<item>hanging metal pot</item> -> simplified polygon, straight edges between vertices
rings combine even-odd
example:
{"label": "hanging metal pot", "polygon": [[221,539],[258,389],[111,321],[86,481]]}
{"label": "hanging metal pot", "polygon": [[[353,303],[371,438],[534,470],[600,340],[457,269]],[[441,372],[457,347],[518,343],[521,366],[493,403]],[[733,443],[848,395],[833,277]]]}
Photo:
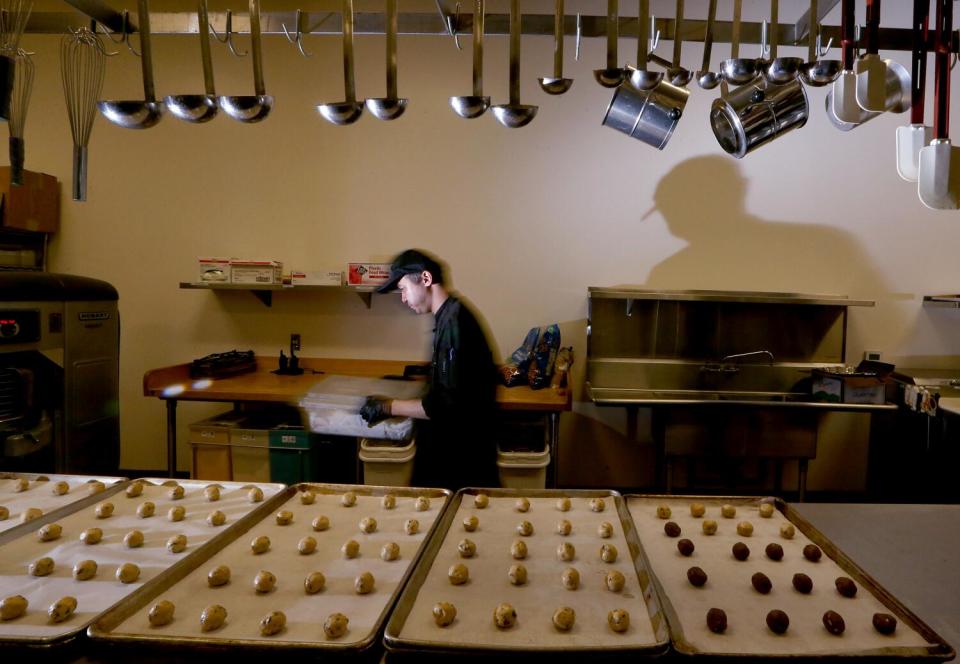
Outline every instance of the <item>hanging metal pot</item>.
{"label": "hanging metal pot", "polygon": [[639,90],[627,81],[617,87],[608,107],[602,124],[627,134],[661,151],[670,139],[681,116],[690,94],[689,90],[663,81],[650,90]]}
{"label": "hanging metal pot", "polygon": [[784,85],[773,85],[761,78],[730,92],[727,96],[714,100],[710,116],[711,127],[722,148],[736,158],[740,158],[791,130],[804,126],[809,116],[808,100],[803,85],[796,79]]}
{"label": "hanging metal pot", "polygon": [[[896,113],[903,113],[911,108],[911,93],[912,89],[910,73],[900,64],[892,60],[884,60],[886,67],[886,111]],[[849,131],[883,113],[860,108],[855,122],[848,122],[839,118],[834,97],[837,90],[835,87],[828,91],[825,100],[827,115],[832,124],[841,131]]]}

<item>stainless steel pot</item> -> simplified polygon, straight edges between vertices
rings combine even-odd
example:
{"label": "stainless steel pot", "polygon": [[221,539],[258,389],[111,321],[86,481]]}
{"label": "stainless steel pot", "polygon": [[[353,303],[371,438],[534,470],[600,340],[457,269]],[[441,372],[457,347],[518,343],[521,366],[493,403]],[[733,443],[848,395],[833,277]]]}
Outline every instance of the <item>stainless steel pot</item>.
{"label": "stainless steel pot", "polygon": [[690,95],[690,91],[667,82],[663,81],[650,90],[639,90],[627,81],[618,86],[608,107],[603,121],[603,125],[616,129],[660,150],[664,148],[672,135]]}
{"label": "stainless steel pot", "polygon": [[[900,64],[892,60],[884,60],[886,67],[886,108],[888,112],[903,113],[911,108],[911,96],[912,90],[910,73]],[[847,122],[840,119],[837,114],[834,105],[834,87],[827,94],[825,99],[827,115],[833,125],[841,131],[849,131],[881,114],[881,112],[860,109],[857,122]]]}
{"label": "stainless steel pot", "polygon": [[712,105],[710,120],[713,131],[722,148],[736,158],[741,158],[750,152],[786,133],[805,124],[809,115],[809,104],[803,85],[796,79],[784,85],[772,85],[761,78],[734,90],[727,96],[715,100]]}

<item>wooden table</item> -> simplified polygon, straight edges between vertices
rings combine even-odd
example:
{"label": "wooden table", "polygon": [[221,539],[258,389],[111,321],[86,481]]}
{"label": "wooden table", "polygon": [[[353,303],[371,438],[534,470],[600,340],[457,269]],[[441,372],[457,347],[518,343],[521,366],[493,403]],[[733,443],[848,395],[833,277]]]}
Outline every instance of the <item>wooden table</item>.
{"label": "wooden table", "polygon": [[[176,471],[176,408],[178,400],[243,403],[254,402],[283,403],[296,406],[305,394],[328,375],[345,375],[369,377],[381,377],[389,375],[402,375],[406,366],[425,364],[417,361],[367,360],[329,358],[299,358],[304,374],[296,376],[281,376],[271,372],[278,366],[277,357],[258,357],[258,370],[238,376],[218,379],[192,379],[189,374],[189,363],[148,370],[143,376],[143,391],[145,396],[159,398],[167,403],[167,460],[168,472],[172,478]],[[497,407],[503,411],[521,411],[541,414],[546,418],[551,459],[551,484],[556,487],[560,412],[571,411],[572,395],[571,390],[561,393],[549,388],[534,391],[527,386],[508,388],[498,384],[496,395]]]}

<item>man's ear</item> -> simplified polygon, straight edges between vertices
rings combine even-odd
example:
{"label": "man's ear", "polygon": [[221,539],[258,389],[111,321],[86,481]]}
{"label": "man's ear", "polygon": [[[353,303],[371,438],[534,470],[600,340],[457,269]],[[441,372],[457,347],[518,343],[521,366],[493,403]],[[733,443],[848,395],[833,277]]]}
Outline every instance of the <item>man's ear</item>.
{"label": "man's ear", "polygon": [[421,274],[421,278],[422,282],[425,287],[429,287],[434,284],[432,272],[425,270]]}

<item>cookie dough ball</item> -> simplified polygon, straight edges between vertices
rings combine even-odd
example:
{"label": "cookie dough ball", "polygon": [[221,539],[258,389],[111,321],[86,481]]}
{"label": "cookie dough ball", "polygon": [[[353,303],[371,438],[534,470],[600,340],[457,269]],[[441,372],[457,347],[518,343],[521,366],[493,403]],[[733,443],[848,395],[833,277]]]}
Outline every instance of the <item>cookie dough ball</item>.
{"label": "cookie dough ball", "polygon": [[575,549],[574,545],[568,542],[563,542],[558,545],[556,553],[558,560],[566,562],[574,560],[575,556]]}
{"label": "cookie dough ball", "polygon": [[474,498],[474,506],[478,509],[485,509],[489,504],[489,498],[487,494],[479,493]]}
{"label": "cookie dough ball", "polygon": [[557,523],[556,531],[559,535],[564,536],[569,536],[572,531],[572,524],[567,520],[562,520]]}
{"label": "cookie dough ball", "polygon": [[704,570],[697,566],[688,568],[687,575],[689,583],[695,587],[702,587],[707,581],[708,577]]}
{"label": "cookie dough ball", "polygon": [[351,559],[358,557],[360,553],[360,547],[359,543],[351,539],[346,542],[342,545],[341,550],[344,558]]}
{"label": "cookie dough ball", "polygon": [[785,523],[780,526],[780,535],[785,539],[789,540],[794,538],[795,534],[795,529],[793,525],[789,523]]}
{"label": "cookie dough ball", "polygon": [[747,545],[742,542],[738,542],[733,545],[732,550],[733,557],[739,561],[744,561],[748,559],[750,554],[750,551]]}
{"label": "cookie dough ball", "polygon": [[475,516],[472,515],[465,518],[462,523],[465,531],[470,532],[474,532],[477,528],[479,524],[479,519]]}
{"label": "cookie dough ball", "polygon": [[812,579],[808,575],[801,573],[796,573],[792,579],[792,585],[797,591],[803,594],[808,594],[812,591],[813,585]]}
{"label": "cookie dough ball", "polygon": [[589,503],[590,510],[593,512],[598,513],[605,511],[606,503],[604,499],[599,497],[597,497],[590,500]]}
{"label": "cookie dough ball", "polygon": [[280,510],[275,516],[275,520],[276,524],[282,526],[289,525],[293,520],[293,513],[288,510]]}
{"label": "cookie dough ball", "polygon": [[348,491],[343,494],[340,501],[342,506],[347,507],[352,507],[356,505],[357,501],[357,497],[355,493],[351,491]]}
{"label": "cookie dough ball", "polygon": [[200,618],[200,624],[202,632],[208,632],[213,631],[219,628],[225,623],[227,616],[227,610],[221,605],[210,605],[203,609]]}
{"label": "cookie dough ball", "polygon": [[70,488],[69,484],[64,481],[59,481],[54,483],[51,487],[51,491],[52,495],[59,496],[65,495],[69,492]]}
{"label": "cookie dough ball", "polygon": [[325,586],[325,578],[324,574],[318,571],[316,571],[309,574],[304,581],[304,589],[306,594],[315,594],[323,590]]}
{"label": "cookie dough ball", "polygon": [[672,521],[668,521],[664,527],[664,531],[667,536],[673,538],[677,537],[681,534],[681,530],[680,526],[676,523]]}
{"label": "cookie dough ball", "polygon": [[116,579],[122,583],[129,584],[137,581],[140,575],[140,569],[136,564],[130,563],[125,563],[116,569]]}
{"label": "cookie dough ball", "polygon": [[457,610],[453,604],[446,602],[437,602],[432,609],[432,614],[436,625],[440,627],[447,627],[453,623],[457,614]]}
{"label": "cookie dough ball", "polygon": [[613,536],[614,529],[612,525],[608,522],[602,522],[598,527],[598,535],[602,538],[607,539]]}
{"label": "cookie dough ball", "polygon": [[173,621],[175,610],[175,605],[171,602],[167,600],[161,600],[152,606],[148,613],[148,619],[151,626],[156,627],[160,627],[166,625]]}
{"label": "cookie dough ball", "polygon": [[361,532],[368,534],[370,534],[376,531],[378,526],[376,518],[371,517],[365,517],[360,520],[358,526]]}
{"label": "cookie dough ball", "polygon": [[98,480],[94,480],[87,483],[87,489],[88,495],[94,495],[100,493],[104,491],[106,487],[104,483]]}
{"label": "cookie dough ball", "polygon": [[772,588],[772,582],[763,572],[755,572],[751,578],[751,583],[757,592],[768,595]]}
{"label": "cookie dough ball", "polygon": [[656,514],[658,518],[663,519],[669,519],[672,515],[672,510],[668,505],[662,504],[657,506],[656,510]]}
{"label": "cookie dough ball", "polygon": [[16,619],[25,613],[29,603],[27,599],[20,595],[15,595],[6,597],[0,601],[0,620],[6,621]]}
{"label": "cookie dough ball", "polygon": [[261,488],[257,487],[251,487],[247,493],[247,500],[251,503],[255,503],[262,502],[264,498],[264,494]]}
{"label": "cookie dough ball", "polygon": [[534,530],[533,526],[530,522],[525,520],[519,523],[516,528],[517,533],[523,536],[528,537],[533,535]]}
{"label": "cookie dough ball", "polygon": [[136,529],[128,532],[123,539],[124,545],[128,548],[138,548],[142,546],[144,542],[144,536],[142,532]]}
{"label": "cookie dough ball", "polygon": [[316,495],[313,491],[305,490],[299,494],[301,504],[306,505],[310,505],[314,504],[316,499]]}
{"label": "cookie dough ball", "polygon": [[260,570],[255,577],[253,585],[256,592],[262,594],[271,592],[275,589],[277,580],[276,576],[272,573],[265,570]]}
{"label": "cookie dough ball", "polygon": [[528,577],[527,568],[522,564],[513,564],[508,571],[508,579],[512,585],[518,586],[526,584]]}
{"label": "cookie dough ball", "polygon": [[206,520],[209,525],[216,527],[221,526],[225,523],[227,518],[225,513],[219,510],[215,510],[209,514]]}
{"label": "cookie dough ball", "polygon": [[783,559],[784,553],[783,547],[776,543],[769,543],[765,549],[765,552],[768,558],[774,561],[778,562]]}
{"label": "cookie dough ball", "polygon": [[302,555],[308,555],[314,553],[317,548],[317,542],[315,538],[308,536],[299,539],[297,550]]}
{"label": "cookie dough ball", "polygon": [[172,500],[179,500],[183,498],[185,494],[185,488],[178,484],[169,489],[168,493],[168,497]]}
{"label": "cookie dough ball", "polygon": [[186,515],[186,511],[184,507],[180,505],[172,507],[168,510],[167,516],[168,520],[172,522],[178,522],[183,520]]}
{"label": "cookie dough ball", "polygon": [[565,569],[561,576],[562,585],[568,590],[577,590],[580,583],[580,575],[577,569],[571,567],[566,569]]}
{"label": "cookie dough ball", "polygon": [[476,544],[471,540],[465,538],[460,541],[458,545],[458,551],[461,558],[471,558],[476,554],[477,548]]}
{"label": "cookie dough ball", "polygon": [[858,589],[856,584],[851,578],[840,576],[835,581],[835,586],[839,594],[847,598],[852,598],[856,596]]}
{"label": "cookie dough ball", "polygon": [[500,629],[509,629],[516,625],[517,621],[517,613],[513,606],[507,603],[504,603],[497,606],[494,611],[493,616],[495,626]]}
{"label": "cookie dough ball", "polygon": [[250,545],[252,553],[256,555],[262,554],[269,550],[271,545],[271,540],[265,535],[255,537],[251,542]]}
{"label": "cookie dough ball", "polygon": [[80,541],[87,545],[93,545],[98,543],[102,540],[103,532],[100,528],[93,527],[95,528],[89,528],[83,531],[80,536]]}
{"label": "cookie dough ball", "polygon": [[43,516],[43,511],[38,508],[32,507],[25,510],[21,513],[20,520],[21,523],[27,523]]}
{"label": "cookie dough ball", "polygon": [[409,519],[404,522],[404,532],[409,535],[413,535],[419,533],[419,521],[416,519]]}
{"label": "cookie dough ball", "polygon": [[823,614],[822,621],[825,628],[830,634],[837,636],[841,635],[845,630],[845,622],[840,614],[832,610],[828,610]]}
{"label": "cookie dough ball", "polygon": [[400,556],[400,548],[398,544],[394,542],[390,542],[383,545],[380,555],[381,559],[388,562],[397,560]]}
{"label": "cookie dough ball", "polygon": [[388,493],[383,496],[381,500],[381,505],[383,509],[391,510],[396,507],[396,497],[393,493]]}
{"label": "cookie dough ball", "polygon": [[77,562],[74,566],[72,572],[74,580],[83,581],[91,579],[96,575],[98,567],[97,562],[88,559]]}
{"label": "cookie dough ball", "polygon": [[571,508],[571,502],[569,498],[564,497],[557,500],[556,505],[557,509],[562,512],[568,512]]}
{"label": "cookie dough ball", "polygon": [[759,507],[759,515],[763,518],[771,518],[774,512],[774,508],[773,504],[769,503],[762,503]]}
{"label": "cookie dough ball", "polygon": [[273,611],[261,618],[259,625],[259,631],[262,636],[272,636],[277,634],[285,628],[286,622],[286,615],[281,611]]}
{"label": "cookie dough ball", "polygon": [[709,519],[705,519],[702,523],[702,530],[703,534],[708,536],[716,534],[718,526],[716,521]]}
{"label": "cookie dough ball", "polygon": [[37,531],[37,536],[39,541],[44,542],[54,541],[54,540],[59,539],[62,533],[62,526],[55,523],[51,523],[43,526]]}
{"label": "cookie dough ball", "polygon": [[208,485],[204,490],[204,497],[208,502],[212,502],[219,501],[221,496],[220,487],[217,485]]}
{"label": "cookie dough ball", "polygon": [[600,557],[603,562],[612,563],[616,561],[618,554],[616,545],[606,543],[601,546],[600,553]]}
{"label": "cookie dough ball", "polygon": [[5,506],[0,506],[0,521],[4,521],[8,519],[9,517],[9,509]]}
{"label": "cookie dough ball", "polygon": [[229,567],[225,565],[219,565],[208,572],[207,578],[208,586],[211,587],[219,587],[229,583],[231,576],[231,571]]}
{"label": "cookie dough ball", "polygon": [[737,532],[740,536],[745,537],[751,537],[754,529],[752,524],[748,521],[743,521],[737,524]]}
{"label": "cookie dough ball", "polygon": [[709,630],[714,633],[719,634],[723,633],[727,627],[727,617],[724,610],[717,608],[710,608],[706,615],[706,622]]}
{"label": "cookie dough ball", "polygon": [[156,507],[154,503],[150,501],[146,501],[139,505],[137,509],[137,513],[138,517],[143,518],[148,518],[154,516]]}
{"label": "cookie dough ball", "polygon": [[695,518],[699,518],[704,516],[706,510],[705,506],[701,503],[691,503],[690,508],[689,507],[691,516]]}
{"label": "cookie dough ball", "polygon": [[574,609],[570,607],[561,607],[554,612],[552,620],[556,629],[562,631],[568,631],[573,628],[576,616]]}
{"label": "cookie dough ball", "polygon": [[813,544],[809,544],[804,547],[802,552],[804,557],[808,560],[812,562],[817,562],[822,558],[822,553],[821,549],[817,546]]}
{"label": "cookie dough ball", "polygon": [[449,582],[453,585],[464,585],[469,579],[469,571],[465,564],[458,564],[451,565],[448,571],[448,576]]}
{"label": "cookie dough ball", "polygon": [[28,567],[28,571],[31,576],[40,577],[51,575],[55,568],[55,564],[53,559],[49,557],[43,557],[31,563]]}
{"label": "cookie dough ball", "polygon": [[338,612],[330,615],[324,622],[323,627],[324,633],[327,639],[334,639],[342,637],[347,631],[349,620],[344,614]]}
{"label": "cookie dough ball", "polygon": [[55,623],[60,623],[65,621],[73,615],[77,607],[77,598],[70,596],[65,596],[56,601],[49,607],[47,612],[50,622]]}
{"label": "cookie dough ball", "polygon": [[688,557],[692,555],[695,549],[695,544],[690,540],[685,538],[678,541],[677,546],[679,553],[684,556]]}
{"label": "cookie dough ball", "polygon": [[142,482],[135,482],[127,486],[125,491],[127,498],[133,498],[138,497],[142,495],[144,486]]}
{"label": "cookie dough ball", "polygon": [[29,488],[29,480],[24,478],[20,478],[16,480],[13,489],[14,493],[19,493],[27,491]]}
{"label": "cookie dough ball", "polygon": [[733,519],[736,515],[736,507],[732,505],[728,504],[724,504],[721,508],[721,515],[725,518]]}
{"label": "cookie dough ball", "polygon": [[175,554],[183,552],[187,547],[188,540],[185,534],[179,534],[169,538],[166,542],[166,547],[169,552]]}
{"label": "cookie dough ball", "polygon": [[364,595],[373,592],[375,584],[374,576],[369,572],[364,572],[356,577],[354,584],[355,591],[357,594]]}
{"label": "cookie dough ball", "polygon": [[766,617],[766,623],[771,631],[777,634],[782,634],[786,632],[789,626],[789,618],[787,614],[781,610],[771,610]]}
{"label": "cookie dough ball", "polygon": [[525,542],[521,540],[517,540],[512,543],[510,551],[512,558],[519,560],[525,559],[528,554],[528,548]]}
{"label": "cookie dough ball", "polygon": [[619,592],[623,590],[626,580],[624,575],[618,570],[613,570],[608,572],[605,578],[605,583],[608,590],[612,592]]}
{"label": "cookie dough ball", "polygon": [[328,530],[330,526],[330,522],[327,516],[322,515],[313,519],[311,526],[312,526],[313,530],[319,532]]}
{"label": "cookie dough ball", "polygon": [[875,613],[872,618],[872,623],[877,632],[884,635],[889,635],[895,632],[897,625],[897,621],[895,617],[886,613]]}
{"label": "cookie dough ball", "polygon": [[611,630],[618,633],[622,633],[628,630],[630,622],[629,612],[624,609],[616,609],[609,612],[607,618],[608,624]]}
{"label": "cookie dough ball", "polygon": [[429,498],[425,496],[419,496],[415,501],[414,507],[416,511],[420,512],[429,511],[431,503]]}
{"label": "cookie dough ball", "polygon": [[516,511],[523,513],[528,512],[530,508],[530,503],[528,499],[523,497],[517,499],[515,503],[515,507]]}

